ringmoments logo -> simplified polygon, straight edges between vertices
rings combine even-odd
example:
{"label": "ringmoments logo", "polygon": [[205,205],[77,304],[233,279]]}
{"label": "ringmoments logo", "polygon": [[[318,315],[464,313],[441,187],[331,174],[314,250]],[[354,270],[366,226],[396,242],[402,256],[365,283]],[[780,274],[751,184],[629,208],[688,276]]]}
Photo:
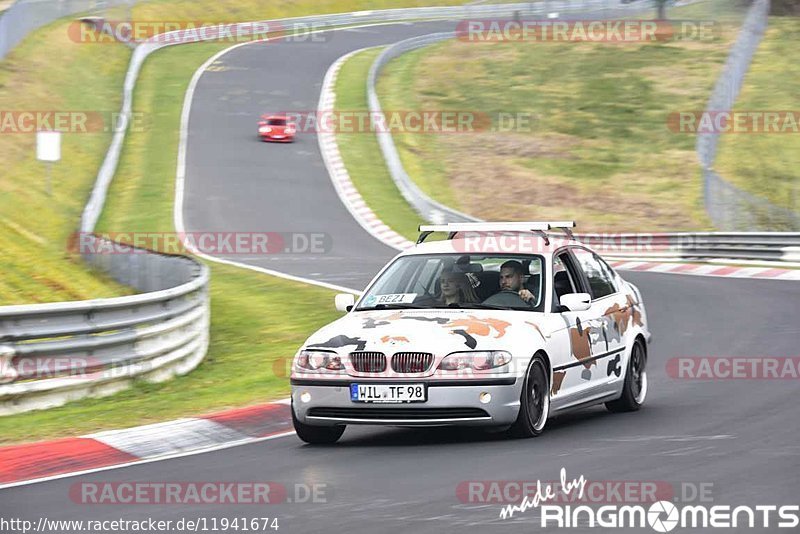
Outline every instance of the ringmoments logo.
{"label": "ringmoments logo", "polygon": [[510,504],[503,506],[500,512],[500,519],[507,519],[536,507],[539,512],[539,526],[544,529],[561,528],[651,528],[654,532],[665,533],[680,528],[747,528],[796,529],[800,524],[800,505],[746,505],[678,504],[665,500],[660,500],[651,504],[611,504],[595,507],[585,504],[557,504],[559,495],[570,497],[572,502],[584,502],[584,495],[589,481],[583,476],[567,480],[566,469],[561,468],[559,483],[544,483],[537,481],[535,494],[524,496],[520,504]]}

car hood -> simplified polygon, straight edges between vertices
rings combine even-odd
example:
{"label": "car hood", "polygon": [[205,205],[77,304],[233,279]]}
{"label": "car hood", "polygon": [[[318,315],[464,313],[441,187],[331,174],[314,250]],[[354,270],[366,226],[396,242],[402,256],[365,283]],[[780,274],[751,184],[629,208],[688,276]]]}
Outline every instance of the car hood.
{"label": "car hood", "polygon": [[501,310],[438,310],[387,310],[352,312],[319,330],[309,338],[304,347],[308,349],[318,348],[344,353],[355,351],[378,351],[386,353],[403,352],[430,352],[437,354],[470,350],[510,350],[524,346],[526,351],[535,350],[537,340],[541,342],[558,326],[552,316],[534,312]]}

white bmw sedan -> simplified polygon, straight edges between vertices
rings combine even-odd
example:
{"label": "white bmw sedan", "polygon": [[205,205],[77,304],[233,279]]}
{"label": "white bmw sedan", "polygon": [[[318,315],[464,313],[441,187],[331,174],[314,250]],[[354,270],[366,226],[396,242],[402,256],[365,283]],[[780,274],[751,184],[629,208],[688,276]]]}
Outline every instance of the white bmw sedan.
{"label": "white bmw sedan", "polygon": [[[412,426],[453,425],[494,426],[520,438],[541,435],[550,415],[603,402],[613,412],[639,410],[647,395],[647,345],[651,339],[640,291],[614,271],[600,256],[571,236],[572,223],[534,222],[529,223],[468,223],[421,227],[417,245],[399,254],[378,274],[358,300],[350,294],[337,295],[336,306],[347,314],[313,334],[296,354],[292,366],[292,413],[297,436],[309,443],[335,443],[349,424]],[[423,242],[433,232],[447,232],[447,240]]]}

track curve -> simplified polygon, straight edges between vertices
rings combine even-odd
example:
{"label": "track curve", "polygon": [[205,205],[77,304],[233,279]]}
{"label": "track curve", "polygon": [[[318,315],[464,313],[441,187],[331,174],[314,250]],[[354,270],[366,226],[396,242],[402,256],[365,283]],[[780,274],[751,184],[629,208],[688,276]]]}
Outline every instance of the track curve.
{"label": "track curve", "polygon": [[[795,504],[799,488],[800,447],[796,444],[800,413],[796,408],[797,381],[681,381],[668,378],[665,367],[668,358],[693,355],[750,356],[796,356],[800,285],[792,282],[691,277],[649,273],[625,273],[643,292],[655,338],[650,350],[650,392],[645,410],[634,414],[612,415],[598,407],[555,419],[540,439],[515,441],[481,433],[434,430],[350,428],[336,447],[308,447],[293,437],[0,491],[1,515],[36,519],[44,515],[59,519],[179,519],[183,517],[278,517],[285,532],[519,532],[539,529],[534,509],[504,521],[498,518],[500,505],[463,504],[455,495],[459,482],[473,480],[554,480],[563,466],[570,477],[583,475],[592,480],[626,480],[713,483],[713,499],[720,504]],[[341,31],[323,45],[288,43],[243,46],[225,55],[198,85],[190,123],[185,211],[187,230],[322,231],[333,236],[334,252],[319,258],[282,256],[259,266],[361,288],[394,251],[371,237],[350,218],[329,182],[314,139],[306,138],[294,145],[263,145],[254,139],[254,119],[265,109],[315,109],[321,79],[330,63],[348,51],[440,30],[446,23],[399,25]],[[69,488],[79,481],[266,481],[327,484],[327,503],[273,505],[266,507],[235,505],[82,506],[70,501]]]}

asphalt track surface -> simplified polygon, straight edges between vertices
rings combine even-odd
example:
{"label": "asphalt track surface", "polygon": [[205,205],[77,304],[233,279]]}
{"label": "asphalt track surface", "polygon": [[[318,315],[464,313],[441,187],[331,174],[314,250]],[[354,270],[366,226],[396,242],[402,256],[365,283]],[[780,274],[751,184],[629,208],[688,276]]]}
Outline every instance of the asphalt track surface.
{"label": "asphalt track surface", "polygon": [[[563,466],[569,477],[583,475],[590,480],[669,482],[679,496],[681,483],[711,484],[714,504],[798,504],[800,485],[799,415],[796,380],[689,381],[668,378],[665,367],[670,358],[682,356],[797,356],[799,284],[786,281],[746,280],[645,273],[626,273],[643,291],[653,335],[649,363],[650,389],[645,409],[635,414],[613,415],[598,407],[551,419],[545,435],[533,440],[508,440],[501,436],[468,430],[348,428],[338,445],[327,447],[306,446],[293,436],[208,453],[20,487],[0,491],[0,517],[88,520],[278,517],[281,532],[507,532],[542,532],[535,509],[506,520],[499,519],[500,504],[462,503],[455,493],[460,482],[480,480],[554,480]],[[205,75],[198,86],[191,117],[187,174],[187,230],[252,230],[323,231],[333,236],[334,252],[309,263],[306,258],[282,258],[260,265],[298,275],[320,274],[322,280],[355,287],[363,285],[394,252],[365,233],[341,206],[323,168],[315,139],[302,139],[294,145],[263,145],[254,140],[254,118],[266,108],[314,109],[324,71],[337,58],[352,49],[396,41],[414,34],[442,30],[445,24],[418,27],[398,25],[339,32],[328,43],[251,45],[234,50],[221,59],[222,70]],[[79,505],[69,499],[70,486],[83,481],[273,481],[285,484],[326,484],[327,502],[314,504],[236,505]],[[590,530],[548,528],[565,532]],[[743,527],[727,531],[753,532]]]}

